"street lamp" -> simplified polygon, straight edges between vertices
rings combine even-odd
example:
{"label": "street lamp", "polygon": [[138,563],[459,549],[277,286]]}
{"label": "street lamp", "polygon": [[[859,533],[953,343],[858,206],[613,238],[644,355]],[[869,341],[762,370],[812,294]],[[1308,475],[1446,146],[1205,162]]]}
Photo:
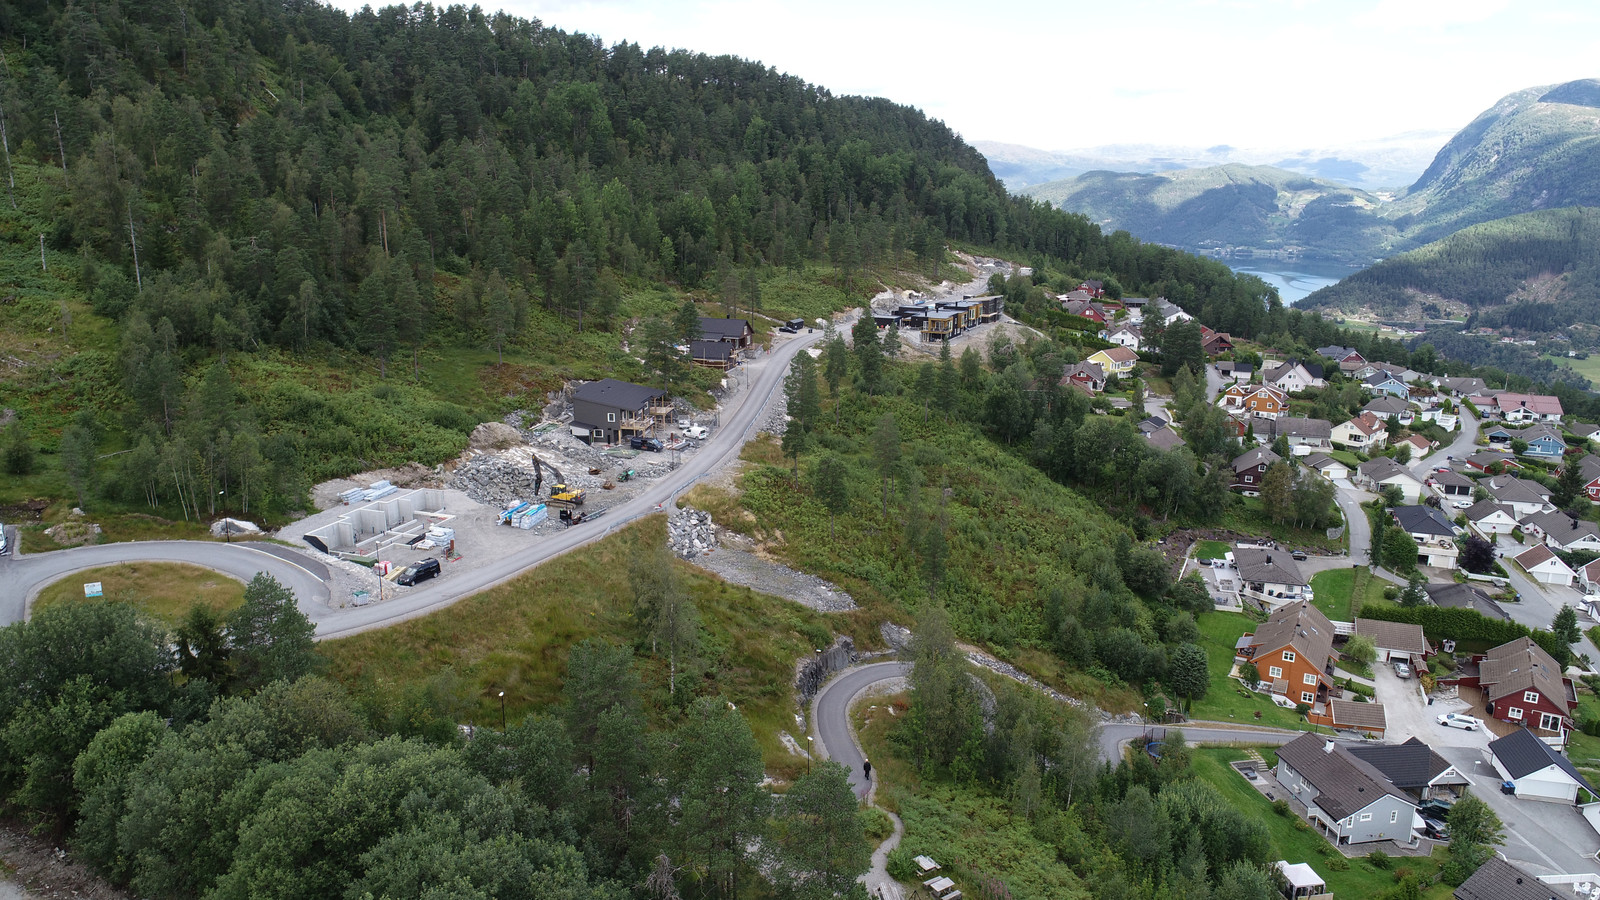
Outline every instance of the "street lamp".
{"label": "street lamp", "polygon": [[812,760],[814,756],[814,740],[813,736],[807,735],[808,745],[807,744],[808,755],[808,774],[811,774],[812,768]]}
{"label": "street lamp", "polygon": [[[224,527],[225,543],[231,543],[231,528],[226,516],[225,514],[223,525]],[[218,490],[218,496],[221,497],[225,494],[225,490]],[[224,503],[223,509],[224,513],[226,512]]]}
{"label": "street lamp", "polygon": [[501,720],[502,732],[504,732],[506,728],[505,719],[505,693],[502,689],[498,694],[500,702],[501,714]]}

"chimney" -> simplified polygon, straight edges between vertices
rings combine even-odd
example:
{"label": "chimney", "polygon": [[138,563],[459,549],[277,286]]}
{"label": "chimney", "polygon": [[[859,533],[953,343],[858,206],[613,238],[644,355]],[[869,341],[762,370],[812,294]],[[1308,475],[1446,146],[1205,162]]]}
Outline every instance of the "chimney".
{"label": "chimney", "polygon": [[1265,565],[1272,565],[1272,557],[1268,554],[1265,559]]}
{"label": "chimney", "polygon": [[1331,739],[1325,742],[1323,750],[1325,754],[1331,754],[1335,748],[1335,744]]}

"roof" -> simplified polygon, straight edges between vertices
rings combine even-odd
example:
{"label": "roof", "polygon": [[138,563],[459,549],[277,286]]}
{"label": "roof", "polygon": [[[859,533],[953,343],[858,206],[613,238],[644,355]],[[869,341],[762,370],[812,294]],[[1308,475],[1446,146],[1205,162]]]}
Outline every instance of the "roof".
{"label": "roof", "polygon": [[1472,488],[1477,484],[1474,480],[1452,470],[1443,471],[1436,473],[1431,477],[1436,484],[1443,486],[1465,487]]}
{"label": "roof", "polygon": [[1578,540],[1600,538],[1600,526],[1591,521],[1575,519],[1562,512],[1540,512],[1525,517],[1520,521],[1525,525],[1532,525],[1565,547]]}
{"label": "roof", "polygon": [[1442,377],[1435,380],[1437,385],[1458,394],[1471,395],[1486,390],[1486,384],[1482,379],[1469,377]]}
{"label": "roof", "polygon": [[1504,392],[1494,397],[1492,403],[1503,412],[1524,408],[1536,414],[1559,416],[1563,415],[1563,410],[1559,399],[1553,396]]}
{"label": "roof", "polygon": [[1579,463],[1580,471],[1584,478],[1585,484],[1600,478],[1600,457],[1592,455],[1585,455]]}
{"label": "roof", "polygon": [[732,356],[734,349],[730,343],[724,341],[696,339],[690,342],[691,358],[699,360],[709,360],[726,361]]}
{"label": "roof", "polygon": [[1510,618],[1501,607],[1483,591],[1470,584],[1460,583],[1447,583],[1443,584],[1427,584],[1424,589],[1435,606],[1442,608],[1454,608],[1471,609],[1483,615],[1504,621]]}
{"label": "roof", "polygon": [[1273,463],[1281,461],[1281,457],[1269,448],[1259,447],[1248,451],[1233,460],[1232,469],[1237,472],[1264,464],[1269,466]]}
{"label": "roof", "polygon": [[1315,352],[1321,356],[1340,361],[1352,355],[1358,355],[1354,349],[1336,345],[1330,345],[1317,348]]}
{"label": "roof", "polygon": [[1497,856],[1491,856],[1451,895],[1457,900],[1559,900],[1556,889],[1540,881],[1534,876]]}
{"label": "roof", "polygon": [[1418,450],[1425,451],[1432,448],[1433,444],[1424,436],[1417,434],[1411,434],[1401,441],[1401,443],[1408,443]]}
{"label": "roof", "polygon": [[1401,744],[1362,744],[1349,747],[1350,752],[1378,769],[1390,782],[1403,789],[1418,790],[1426,787],[1436,778],[1450,767],[1450,763],[1417,738],[1413,737]]}
{"label": "roof", "polygon": [[652,399],[663,396],[665,392],[658,389],[609,378],[580,384],[573,392],[573,399],[591,402],[620,409],[635,410],[644,406]]}
{"label": "roof", "polygon": [[1318,793],[1314,803],[1336,819],[1344,819],[1386,796],[1393,796],[1413,806],[1412,801],[1371,764],[1349,752],[1347,748],[1322,736],[1306,733],[1280,748],[1276,754],[1315,787]]}
{"label": "roof", "polygon": [[1493,498],[1502,502],[1514,503],[1518,502],[1542,504],[1550,497],[1550,492],[1537,482],[1505,475],[1483,479],[1480,483]]}
{"label": "roof", "polygon": [[1169,426],[1164,426],[1158,429],[1146,433],[1145,437],[1150,445],[1159,449],[1169,451],[1185,445],[1185,441]]}
{"label": "roof", "polygon": [[743,338],[750,326],[747,320],[741,319],[706,317],[699,317],[699,326],[702,338],[712,340],[739,339]]}
{"label": "roof", "polygon": [[1090,356],[1103,355],[1113,362],[1132,362],[1137,361],[1138,357],[1137,353],[1125,347],[1118,346],[1100,350]]}
{"label": "roof", "polygon": [[1515,556],[1514,560],[1525,569],[1531,569],[1554,560],[1565,567],[1565,563],[1559,560],[1549,546],[1543,543],[1539,543]]}
{"label": "roof", "polygon": [[[1292,373],[1295,368],[1300,367],[1304,372],[1304,367],[1296,360],[1290,360],[1283,363],[1263,369],[1263,380],[1269,382],[1275,382]],[[1304,373],[1309,377],[1309,372]]]}
{"label": "roof", "polygon": [[1371,619],[1357,618],[1355,622],[1356,633],[1371,637],[1376,647],[1386,650],[1404,652],[1416,655],[1424,655],[1428,649],[1422,626],[1413,624]]}
{"label": "roof", "polygon": [[1358,469],[1362,475],[1376,482],[1382,482],[1394,477],[1403,476],[1413,481],[1417,481],[1415,475],[1398,463],[1392,457],[1375,457],[1367,462],[1360,464]]}
{"label": "roof", "polygon": [[1377,371],[1363,379],[1363,383],[1369,386],[1377,386],[1392,382],[1397,382],[1403,384],[1402,380],[1396,376],[1386,371]]}
{"label": "roof", "polygon": [[1311,418],[1286,416],[1269,422],[1269,430],[1275,438],[1280,435],[1291,437],[1312,438],[1331,438],[1332,424],[1326,420]]}
{"label": "roof", "polygon": [[1377,415],[1371,412],[1363,412],[1344,423],[1366,436],[1370,436],[1382,431],[1386,431],[1386,425]]}
{"label": "roof", "polygon": [[1324,669],[1331,654],[1334,628],[1325,615],[1308,604],[1302,602],[1287,605],[1276,610],[1266,622],[1257,627],[1252,646],[1259,648],[1257,655],[1284,647],[1294,647],[1300,656],[1320,670]]}
{"label": "roof", "polygon": [[1486,470],[1495,463],[1502,463],[1509,467],[1520,468],[1520,464],[1505,454],[1497,451],[1484,450],[1473,454],[1467,458],[1467,462],[1472,464],[1481,469]]}
{"label": "roof", "polygon": [[1283,860],[1279,860],[1274,864],[1278,871],[1291,887],[1302,888],[1310,888],[1325,886],[1325,882],[1314,870],[1310,865],[1303,863],[1289,863]]}
{"label": "roof", "polygon": [[1600,431],[1600,425],[1577,422],[1572,422],[1567,425],[1569,431],[1576,436],[1583,438],[1589,438],[1595,435],[1596,431]]}
{"label": "roof", "polygon": [[1466,516],[1470,522],[1480,522],[1497,512],[1503,513],[1515,522],[1516,517],[1509,505],[1491,500],[1483,500],[1477,502],[1466,511]]}
{"label": "roof", "polygon": [[1587,780],[1573,765],[1569,760],[1525,728],[1518,728],[1509,735],[1491,742],[1488,747],[1514,780],[1555,765],[1592,794],[1596,792]]}
{"label": "roof", "polygon": [[1417,505],[1397,507],[1392,510],[1393,516],[1402,529],[1412,534],[1426,534],[1444,537],[1454,537],[1455,529],[1439,510],[1429,506]]}
{"label": "roof", "polygon": [[1600,557],[1583,566],[1580,570],[1585,581],[1591,583],[1600,583]]}
{"label": "roof", "polygon": [[1363,411],[1371,412],[1384,417],[1398,415],[1406,411],[1411,405],[1407,402],[1391,395],[1386,395],[1372,399],[1363,407]]}
{"label": "roof", "polygon": [[1381,731],[1386,729],[1386,718],[1383,704],[1375,702],[1362,702],[1331,698],[1329,702],[1331,717],[1335,727],[1344,728],[1377,730]]}
{"label": "roof", "polygon": [[1480,683],[1491,700],[1496,700],[1508,694],[1536,689],[1561,709],[1567,696],[1562,669],[1552,656],[1530,638],[1522,637],[1490,649],[1480,664]]}
{"label": "roof", "polygon": [[1512,432],[1513,438],[1519,438],[1530,443],[1543,438],[1550,438],[1555,440],[1558,444],[1565,445],[1565,439],[1560,430],[1552,425],[1544,423],[1538,423],[1517,431]]}
{"label": "roof", "polygon": [[1319,471],[1335,466],[1340,466],[1349,469],[1343,462],[1323,453],[1313,453],[1303,459],[1304,464]]}

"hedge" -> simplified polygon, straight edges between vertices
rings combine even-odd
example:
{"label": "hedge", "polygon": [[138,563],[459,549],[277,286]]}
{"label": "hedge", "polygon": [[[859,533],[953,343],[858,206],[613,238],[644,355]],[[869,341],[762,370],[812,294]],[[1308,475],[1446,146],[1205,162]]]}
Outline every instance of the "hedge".
{"label": "hedge", "polygon": [[1496,646],[1523,637],[1530,637],[1551,655],[1563,668],[1573,661],[1571,649],[1549,631],[1529,628],[1518,623],[1487,618],[1474,610],[1423,606],[1409,608],[1368,603],[1362,606],[1360,616],[1364,618],[1421,625],[1430,641],[1449,639],[1460,641],[1482,640]]}

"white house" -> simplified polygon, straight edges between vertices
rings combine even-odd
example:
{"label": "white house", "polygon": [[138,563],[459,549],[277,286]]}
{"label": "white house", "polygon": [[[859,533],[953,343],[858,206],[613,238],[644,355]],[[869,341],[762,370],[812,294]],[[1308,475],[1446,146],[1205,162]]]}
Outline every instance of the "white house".
{"label": "white house", "polygon": [[1106,339],[1136,352],[1141,350],[1142,338],[1140,330],[1131,326],[1123,325],[1109,332]]}
{"label": "white house", "polygon": [[1326,381],[1320,377],[1320,365],[1318,374],[1314,374],[1303,364],[1297,360],[1290,360],[1279,365],[1263,368],[1263,383],[1269,384],[1289,393],[1294,393],[1308,389],[1325,387]]}
{"label": "white house", "polygon": [[1586,550],[1600,552],[1600,527],[1591,521],[1574,519],[1562,512],[1549,512],[1526,516],[1520,522],[1525,532],[1543,540],[1545,544],[1558,551]]}
{"label": "white house", "polygon": [[1526,550],[1514,557],[1515,562],[1528,572],[1531,577],[1540,582],[1571,587],[1576,575],[1547,545],[1540,543]]}
{"label": "white house", "polygon": [[1497,503],[1491,500],[1485,500],[1478,502],[1468,509],[1465,514],[1471,527],[1482,536],[1492,541],[1494,535],[1511,534],[1519,524],[1513,510],[1508,504]]}
{"label": "white house", "polygon": [[1332,428],[1331,440],[1357,450],[1365,452],[1385,447],[1389,439],[1385,421],[1372,412],[1363,412],[1357,416]]}
{"label": "white house", "polygon": [[1576,802],[1580,786],[1594,796],[1595,789],[1567,758],[1525,728],[1519,728],[1507,736],[1491,742],[1489,746],[1494,767],[1502,779],[1515,784],[1515,795],[1520,798],[1572,804]]}
{"label": "white house", "polygon": [[1386,484],[1398,486],[1406,503],[1415,504],[1419,501],[1425,486],[1411,472],[1389,457],[1378,457],[1359,465],[1355,481],[1376,493],[1380,492]]}
{"label": "white house", "polygon": [[1452,569],[1456,567],[1460,552],[1454,527],[1437,509],[1424,505],[1396,507],[1392,512],[1397,525],[1407,532],[1417,544],[1417,564]]}
{"label": "white house", "polygon": [[1303,463],[1323,477],[1331,481],[1348,478],[1351,470],[1341,461],[1325,454],[1319,453],[1313,453],[1304,458]]}
{"label": "white house", "polygon": [[1483,479],[1479,483],[1496,502],[1509,504],[1519,519],[1536,513],[1554,511],[1554,506],[1549,503],[1550,491],[1537,482],[1508,475],[1501,475]]}
{"label": "white house", "polygon": [[1578,586],[1586,593],[1591,595],[1600,594],[1600,559],[1596,559],[1578,570]]}

